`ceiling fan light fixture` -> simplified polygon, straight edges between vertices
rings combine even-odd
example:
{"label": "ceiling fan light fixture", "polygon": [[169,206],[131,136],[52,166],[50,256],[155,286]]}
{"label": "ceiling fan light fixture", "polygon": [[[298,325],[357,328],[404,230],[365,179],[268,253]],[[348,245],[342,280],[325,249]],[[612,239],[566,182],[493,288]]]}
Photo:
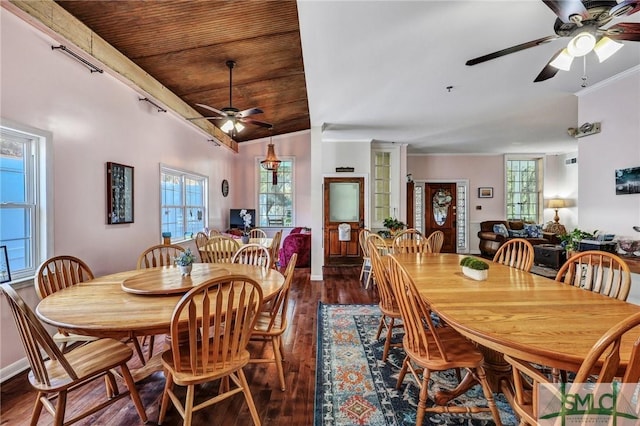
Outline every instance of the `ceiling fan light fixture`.
{"label": "ceiling fan light fixture", "polygon": [[238,121],[235,124],[235,128],[236,132],[240,132],[246,127],[243,124]]}
{"label": "ceiling fan light fixture", "polygon": [[593,49],[598,57],[600,63],[604,62],[604,61],[610,57],[625,45],[625,44],[614,41],[608,37],[605,36],[600,39]]}
{"label": "ceiling fan light fixture", "polygon": [[222,126],[220,127],[222,131],[226,133],[230,133],[234,128],[234,124],[233,120],[229,119],[230,120],[226,120]]}
{"label": "ceiling fan light fixture", "polygon": [[548,64],[558,69],[565,71],[569,71],[574,57],[570,54],[566,48],[565,48]]}
{"label": "ceiling fan light fixture", "polygon": [[567,47],[568,53],[574,57],[578,57],[583,56],[592,51],[596,44],[596,40],[595,36],[591,32],[583,31],[577,35],[568,43]]}

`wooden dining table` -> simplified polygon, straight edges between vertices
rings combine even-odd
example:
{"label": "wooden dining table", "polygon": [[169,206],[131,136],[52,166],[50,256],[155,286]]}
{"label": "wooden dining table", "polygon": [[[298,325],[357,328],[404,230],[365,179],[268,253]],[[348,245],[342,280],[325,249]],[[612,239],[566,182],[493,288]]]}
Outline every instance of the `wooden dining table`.
{"label": "wooden dining table", "polygon": [[[162,334],[169,334],[172,314],[177,303],[188,290],[210,279],[219,277],[241,275],[250,277],[260,284],[265,302],[273,299],[284,283],[284,277],[278,270],[256,266],[228,263],[222,264],[194,263],[190,276],[182,276],[178,267],[161,267],[121,272],[98,277],[61,290],[42,299],[36,307],[36,315],[46,323],[69,332],[100,337],[120,338]],[[137,381],[149,373],[142,370],[133,374]],[[147,368],[153,370],[158,364],[151,363]]]}
{"label": "wooden dining table", "polygon": [[[587,354],[601,336],[611,327],[631,315],[640,311],[640,306],[628,303],[558,282],[554,280],[489,261],[488,280],[476,281],[463,275],[459,263],[464,256],[453,254],[393,254],[413,280],[420,293],[432,308],[444,321],[466,337],[491,351],[489,355],[485,352],[488,377],[493,372],[492,389],[499,390],[503,378],[510,376],[508,365],[501,360],[501,354],[506,354],[523,360],[566,371],[577,371]],[[633,339],[623,341],[621,353],[623,362],[628,361]]]}

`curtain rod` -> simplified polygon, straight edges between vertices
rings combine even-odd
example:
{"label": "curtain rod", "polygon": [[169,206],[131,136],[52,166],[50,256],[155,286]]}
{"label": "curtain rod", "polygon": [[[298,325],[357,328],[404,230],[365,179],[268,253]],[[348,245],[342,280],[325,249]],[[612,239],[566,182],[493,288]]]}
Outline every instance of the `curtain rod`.
{"label": "curtain rod", "polygon": [[80,62],[84,65],[89,69],[91,73],[97,72],[99,73],[103,73],[103,70],[96,66],[91,63],[82,57],[70,50],[63,45],[57,46],[51,46],[52,50],[60,49],[63,52],[67,54]]}

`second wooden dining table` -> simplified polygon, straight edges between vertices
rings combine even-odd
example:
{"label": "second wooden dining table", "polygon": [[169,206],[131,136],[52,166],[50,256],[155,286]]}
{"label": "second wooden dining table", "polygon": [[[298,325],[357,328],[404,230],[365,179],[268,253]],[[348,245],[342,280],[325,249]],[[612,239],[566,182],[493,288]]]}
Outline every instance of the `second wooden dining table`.
{"label": "second wooden dining table", "polygon": [[[640,306],[624,302],[500,264],[491,262],[487,281],[476,281],[463,275],[459,263],[463,256],[454,254],[395,254],[395,258],[402,264],[414,281],[420,293],[438,315],[461,334],[498,354],[507,354],[520,359],[567,371],[576,371],[592,347],[607,330],[619,322],[640,311]],[[485,362],[490,364],[487,369],[495,368],[492,386],[497,391],[500,380],[511,373],[501,369],[505,367],[498,356],[493,359],[485,353]],[[625,340],[621,353],[624,362],[629,359],[630,349],[633,342]]]}

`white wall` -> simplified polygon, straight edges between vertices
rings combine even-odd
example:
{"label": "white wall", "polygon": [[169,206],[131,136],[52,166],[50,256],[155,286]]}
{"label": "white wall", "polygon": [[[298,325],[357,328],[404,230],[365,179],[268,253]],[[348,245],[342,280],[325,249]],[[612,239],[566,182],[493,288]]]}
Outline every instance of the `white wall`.
{"label": "white wall", "polygon": [[[560,218],[560,222],[569,231],[577,227],[578,223],[578,164],[574,163],[566,164],[566,160],[577,158],[577,152],[574,152],[566,154],[545,156],[544,200],[555,198],[563,198],[567,204],[567,207],[559,209],[558,214]],[[555,215],[555,209],[544,208],[544,223],[552,221]]]}

